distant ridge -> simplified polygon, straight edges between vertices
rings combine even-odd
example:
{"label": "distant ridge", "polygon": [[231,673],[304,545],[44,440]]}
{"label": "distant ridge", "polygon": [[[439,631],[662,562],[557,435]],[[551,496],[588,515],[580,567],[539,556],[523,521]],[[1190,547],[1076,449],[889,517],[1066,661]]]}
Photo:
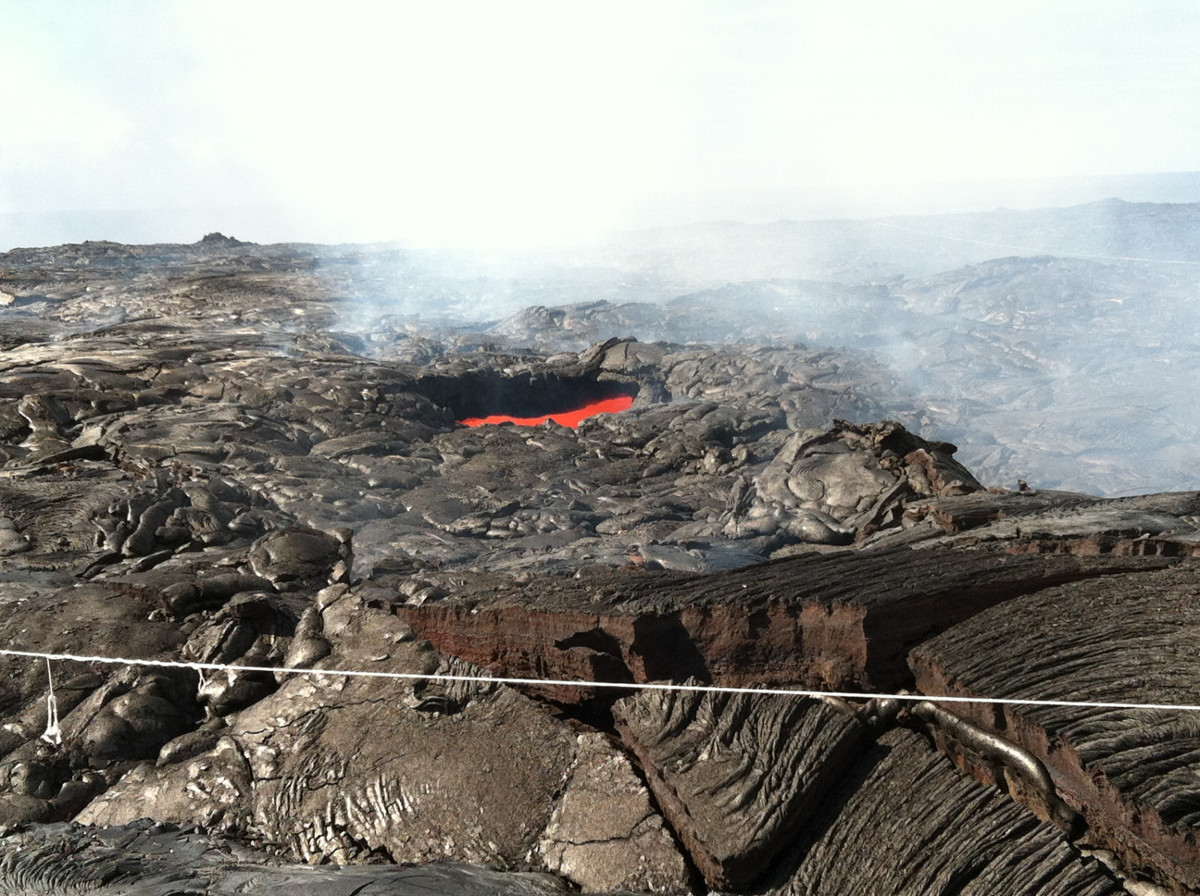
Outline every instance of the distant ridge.
{"label": "distant ridge", "polygon": [[736,221],[762,223],[779,220],[857,220],[896,216],[922,216],[1009,209],[1023,210],[1073,207],[1116,196],[1133,203],[1200,203],[1200,172],[1172,172],[1164,173],[1030,179],[846,186],[821,190],[781,190],[723,191],[691,196],[665,195],[632,214],[647,229],[687,222]]}
{"label": "distant ridge", "polygon": [[606,248],[606,261],[616,267],[655,266],[687,279],[725,282],[764,279],[807,279],[846,282],[868,282],[927,275],[1001,257],[1038,255],[1121,260],[1135,259],[1177,264],[1200,264],[1200,203],[1137,203],[1111,198],[1070,207],[1027,210],[998,209],[993,211],[935,215],[815,221],[783,220],[754,224],[724,222],[663,228],[615,235]]}
{"label": "distant ridge", "polygon": [[[1145,174],[900,185],[867,185],[820,190],[711,191],[705,194],[652,196],[628,213],[618,231],[672,228],[700,222],[729,221],[754,225],[777,221],[841,221],[986,212],[999,209],[1043,209],[1079,206],[1114,196],[1132,203],[1200,203],[1200,171]],[[347,215],[337,220],[302,205],[183,207],[179,208],[33,209],[0,212],[0,250],[102,240],[131,244],[191,243],[199,233],[237,233],[241,239],[260,244],[288,243],[333,244],[391,241],[419,243],[422,234],[346,231]]]}

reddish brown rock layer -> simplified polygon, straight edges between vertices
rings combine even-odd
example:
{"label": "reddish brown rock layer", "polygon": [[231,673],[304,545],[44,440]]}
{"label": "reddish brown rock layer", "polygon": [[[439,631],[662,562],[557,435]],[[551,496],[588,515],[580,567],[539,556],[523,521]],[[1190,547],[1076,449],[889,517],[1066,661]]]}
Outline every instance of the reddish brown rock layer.
{"label": "reddish brown rock layer", "polygon": [[[838,689],[893,690],[910,682],[906,653],[923,640],[995,604],[1063,582],[1160,568],[1170,562],[1160,558],[1077,557],[1068,555],[1013,556],[990,550],[901,550],[810,555],[702,577],[658,575],[535,580],[519,588],[499,588],[487,594],[396,608],[399,615],[438,649],[507,676],[618,681],[696,678],[726,684],[798,684]],[[579,699],[556,690],[555,699]]]}

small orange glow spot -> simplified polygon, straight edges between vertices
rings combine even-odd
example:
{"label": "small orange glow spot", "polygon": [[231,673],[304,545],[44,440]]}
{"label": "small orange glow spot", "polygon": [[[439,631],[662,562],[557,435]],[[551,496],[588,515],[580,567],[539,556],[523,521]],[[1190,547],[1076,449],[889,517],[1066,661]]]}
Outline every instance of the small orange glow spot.
{"label": "small orange glow spot", "polygon": [[630,408],[634,400],[632,396],[622,395],[582,406],[576,409],[535,417],[517,417],[506,415],[495,415],[479,418],[465,418],[458,422],[470,427],[486,424],[512,423],[519,426],[538,426],[550,420],[571,428],[576,428],[582,420],[600,413],[615,413]]}

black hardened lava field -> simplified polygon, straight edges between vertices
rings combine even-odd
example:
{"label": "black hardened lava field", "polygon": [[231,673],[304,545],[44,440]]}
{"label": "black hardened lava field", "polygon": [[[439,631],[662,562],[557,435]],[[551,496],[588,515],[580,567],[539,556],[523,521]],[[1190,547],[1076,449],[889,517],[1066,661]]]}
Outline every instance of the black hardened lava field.
{"label": "black hardened lava field", "polygon": [[[191,246],[84,243],[0,254],[0,893],[168,893],[555,894],[1128,894],[1200,892],[1200,748],[1195,717],[1200,629],[1200,493],[1180,488],[1105,498],[1071,486],[1070,476],[1116,477],[1132,428],[1113,421],[1109,454],[1087,441],[1076,380],[1040,380],[1041,337],[1003,329],[1020,289],[1069,276],[1082,295],[1086,263],[1077,258],[991,261],[989,270],[837,283],[782,279],[689,288],[660,303],[536,303],[496,320],[464,315],[471,298],[389,247],[260,246],[213,235]],[[1148,441],[1147,461],[1183,457],[1184,423]],[[833,307],[868,309],[847,338],[826,338]],[[1040,420],[1025,456],[1015,435],[1017,401]],[[1094,294],[1125,296],[1115,267]],[[572,284],[538,280],[527,288],[541,297]],[[1185,272],[1171,271],[1159,284],[1182,295]],[[1116,333],[1096,310],[1093,334]],[[1093,379],[1113,356],[1094,351]]]}

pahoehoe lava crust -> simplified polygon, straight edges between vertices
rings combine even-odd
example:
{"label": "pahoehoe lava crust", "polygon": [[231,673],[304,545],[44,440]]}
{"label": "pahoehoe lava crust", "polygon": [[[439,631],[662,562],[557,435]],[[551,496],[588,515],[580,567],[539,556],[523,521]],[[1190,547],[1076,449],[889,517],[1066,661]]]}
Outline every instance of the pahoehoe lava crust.
{"label": "pahoehoe lava crust", "polygon": [[[563,310],[539,307],[487,326],[424,322],[389,306],[388,277],[444,298],[404,253],[385,247],[259,246],[215,236],[189,246],[74,245],[0,255],[0,474],[0,643],[18,650],[177,662],[171,667],[50,662],[0,655],[0,892],[67,892],[547,893],[1056,893],[1197,892],[1197,728],[1187,712],[993,706],[992,697],[1195,703],[1194,632],[1200,497],[1194,492],[1107,499],[1074,492],[985,486],[879,361],[858,350],[726,339],[674,341],[654,335],[654,320],[707,308],[695,331],[720,323],[707,291],[654,311],[596,303]],[[646,682],[963,695],[980,701],[913,713],[879,700],[636,690]],[[566,426],[461,425],[473,415],[535,416],[619,395],[631,408]],[[474,676],[571,680],[518,688]],[[321,675],[330,669],[393,673],[392,679]],[[855,293],[880,304],[890,286]],[[786,287],[761,285],[762,302]]]}

